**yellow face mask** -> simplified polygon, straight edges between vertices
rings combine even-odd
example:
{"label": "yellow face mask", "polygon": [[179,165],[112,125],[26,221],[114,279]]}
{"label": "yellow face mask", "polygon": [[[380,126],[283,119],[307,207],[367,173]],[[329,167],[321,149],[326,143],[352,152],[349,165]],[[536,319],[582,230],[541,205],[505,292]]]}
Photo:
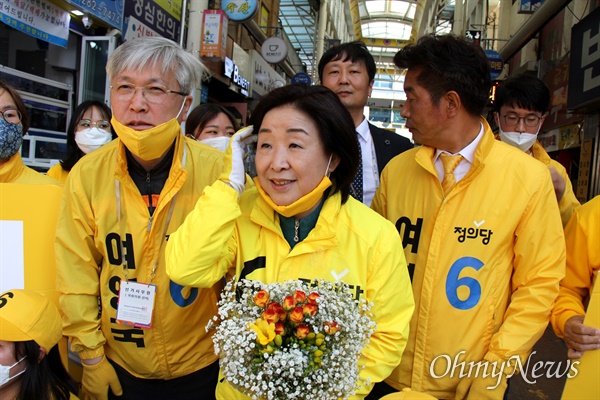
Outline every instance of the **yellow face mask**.
{"label": "yellow face mask", "polygon": [[329,169],[332,159],[333,154],[330,156],[328,164],[323,178],[317,186],[310,192],[288,205],[279,205],[275,204],[269,195],[263,189],[257,177],[253,179],[260,195],[269,206],[277,212],[285,217],[289,218],[312,209],[322,198],[324,193],[332,184],[329,178]]}
{"label": "yellow face mask", "polygon": [[274,209],[275,211],[284,216],[289,218],[309,210],[315,206],[321,199],[325,190],[329,188],[332,184],[328,176],[324,176],[318,186],[310,192],[288,205],[283,206],[275,204],[268,194],[264,190],[261,186],[257,176],[253,179],[260,195],[268,205]]}
{"label": "yellow face mask", "polygon": [[162,124],[150,129],[137,131],[120,123],[112,116],[111,121],[112,125],[119,138],[131,153],[144,160],[148,161],[157,159],[165,153],[173,143],[177,136],[181,134],[181,127],[176,117]]}

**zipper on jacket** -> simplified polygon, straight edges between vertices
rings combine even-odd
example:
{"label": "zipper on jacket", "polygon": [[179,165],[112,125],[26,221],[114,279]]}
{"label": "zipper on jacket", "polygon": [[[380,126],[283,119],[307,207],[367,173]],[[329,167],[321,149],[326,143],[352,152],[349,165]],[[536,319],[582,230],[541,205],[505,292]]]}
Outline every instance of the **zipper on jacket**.
{"label": "zipper on jacket", "polygon": [[294,242],[297,243],[299,242],[299,221],[297,218],[295,221],[295,229]]}
{"label": "zipper on jacket", "polygon": [[147,229],[148,232],[152,231],[151,230],[153,220],[153,216],[150,216],[149,219]]}

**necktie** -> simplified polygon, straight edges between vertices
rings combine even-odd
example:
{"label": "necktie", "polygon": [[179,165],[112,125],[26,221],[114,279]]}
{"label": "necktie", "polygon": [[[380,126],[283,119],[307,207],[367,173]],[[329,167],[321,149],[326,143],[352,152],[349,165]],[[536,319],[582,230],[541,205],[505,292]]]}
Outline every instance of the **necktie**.
{"label": "necktie", "polygon": [[351,186],[351,195],[356,199],[361,202],[363,201],[363,176],[362,157],[362,153],[360,143],[358,143],[359,155],[359,163],[357,171]]}
{"label": "necktie", "polygon": [[454,187],[457,183],[453,173],[455,169],[461,161],[463,157],[460,155],[453,156],[444,154],[440,155],[444,170],[444,176],[442,182],[442,187],[445,195],[447,195]]}

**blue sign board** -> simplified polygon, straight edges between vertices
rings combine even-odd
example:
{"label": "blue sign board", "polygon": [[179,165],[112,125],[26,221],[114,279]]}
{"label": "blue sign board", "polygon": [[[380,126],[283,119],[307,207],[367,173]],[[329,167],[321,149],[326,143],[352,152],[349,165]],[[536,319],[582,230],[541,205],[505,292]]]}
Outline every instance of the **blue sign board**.
{"label": "blue sign board", "polygon": [[306,84],[311,85],[312,83],[311,77],[307,73],[301,72],[299,72],[292,77],[291,82],[293,84]]}
{"label": "blue sign board", "polygon": [[489,61],[490,69],[490,75],[492,80],[497,79],[503,71],[503,67],[504,63],[502,58],[500,54],[493,50],[485,50],[485,53]]}
{"label": "blue sign board", "polygon": [[78,7],[97,18],[120,30],[122,29],[123,19],[123,14],[124,0],[65,0],[69,3]]}

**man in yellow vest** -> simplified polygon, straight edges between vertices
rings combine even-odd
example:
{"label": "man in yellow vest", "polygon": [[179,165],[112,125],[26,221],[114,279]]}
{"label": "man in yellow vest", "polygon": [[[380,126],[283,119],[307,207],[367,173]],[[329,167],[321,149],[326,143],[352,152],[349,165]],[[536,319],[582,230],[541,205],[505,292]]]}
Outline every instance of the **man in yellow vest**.
{"label": "man in yellow vest", "polygon": [[407,99],[402,112],[415,141],[421,145],[394,158],[385,168],[372,207],[395,224],[402,238],[415,298],[415,312],[411,321],[409,339],[399,367],[373,390],[380,394],[409,387],[441,399],[502,399],[506,391],[508,378],[525,362],[535,344],[547,327],[551,310],[565,266],[565,253],[563,229],[549,171],[544,165],[511,146],[496,140],[489,126],[481,114],[487,102],[491,85],[489,63],[482,49],[463,38],[446,35],[422,37],[416,44],[404,47],[394,58],[396,66],[407,69],[404,85]]}
{"label": "man in yellow vest", "polygon": [[576,197],[567,171],[558,161],[551,159],[537,138],[540,130],[546,118],[546,113],[550,100],[550,93],[544,82],[532,75],[522,74],[507,79],[501,83],[497,89],[494,104],[494,117],[499,130],[498,138],[502,141],[523,151],[548,166],[552,177],[553,184],[561,215],[562,225],[566,226],[574,212],[581,205]]}

